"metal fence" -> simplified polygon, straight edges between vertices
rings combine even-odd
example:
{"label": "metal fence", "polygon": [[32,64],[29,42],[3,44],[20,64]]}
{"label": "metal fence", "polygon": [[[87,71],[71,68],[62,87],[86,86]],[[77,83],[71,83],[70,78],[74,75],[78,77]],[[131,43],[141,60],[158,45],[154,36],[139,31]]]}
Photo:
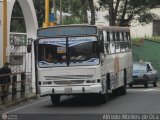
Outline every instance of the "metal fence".
{"label": "metal fence", "polygon": [[31,53],[27,53],[27,46],[31,44],[31,40],[30,42],[27,38],[27,34],[25,33],[19,33],[11,32],[10,35],[10,44],[8,54],[8,60],[10,63],[10,67],[12,71],[12,73],[23,72],[25,73],[26,77],[27,84],[26,84],[29,91],[32,91],[32,75],[31,77],[32,67],[31,69],[32,64],[31,63],[32,57]]}
{"label": "metal fence", "polygon": [[5,84],[3,83],[0,84],[0,90],[1,104],[5,105],[6,104],[10,102],[15,102],[19,99],[25,98],[26,97],[25,92],[26,94],[25,90],[26,91],[25,87],[26,81],[25,73],[23,71],[22,73],[18,73],[6,74],[0,75],[0,80],[4,79],[4,77],[6,77],[10,76],[11,78],[11,82]]}

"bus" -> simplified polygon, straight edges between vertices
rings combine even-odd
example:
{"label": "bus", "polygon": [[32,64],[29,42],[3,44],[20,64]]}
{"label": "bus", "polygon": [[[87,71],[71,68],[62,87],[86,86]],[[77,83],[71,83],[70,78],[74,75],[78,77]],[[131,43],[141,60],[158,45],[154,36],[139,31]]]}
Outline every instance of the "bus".
{"label": "bus", "polygon": [[104,26],[82,25],[68,25],[66,26],[58,26],[38,29],[37,34],[38,39],[34,43],[34,47],[36,75],[37,85],[38,91],[41,97],[50,96],[52,104],[56,104],[60,103],[61,97],[63,95],[98,95],[98,99],[102,102],[107,102],[109,93],[113,92],[117,92],[122,94],[126,94],[127,84],[131,82],[132,76],[132,53],[131,46],[130,31],[128,27],[118,27]]}

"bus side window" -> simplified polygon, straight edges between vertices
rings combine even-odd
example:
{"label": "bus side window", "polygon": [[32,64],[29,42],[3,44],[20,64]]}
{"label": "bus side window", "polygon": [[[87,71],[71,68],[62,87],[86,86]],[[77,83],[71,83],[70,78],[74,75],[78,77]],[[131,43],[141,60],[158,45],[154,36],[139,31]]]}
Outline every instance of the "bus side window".
{"label": "bus side window", "polygon": [[119,32],[117,31],[115,35],[115,41],[116,39],[115,44],[115,48],[116,50],[115,49],[116,53],[120,52],[120,47],[119,36]]}
{"label": "bus side window", "polygon": [[105,43],[105,48],[106,54],[110,54],[110,43]]}
{"label": "bus side window", "polygon": [[103,31],[99,31],[98,34],[99,32],[99,48],[100,52],[104,53],[104,38]]}
{"label": "bus side window", "polygon": [[107,32],[105,31],[103,31],[104,42],[106,43],[107,41]]}
{"label": "bus side window", "polygon": [[114,34],[115,36],[114,32],[110,31],[109,33],[110,39],[110,46],[109,44],[110,52],[111,54],[115,53],[115,38]]}
{"label": "bus side window", "polygon": [[131,50],[131,46],[130,33],[128,32],[126,32],[127,43],[128,45],[127,44],[127,49],[125,50],[130,51]]}
{"label": "bus side window", "polygon": [[124,41],[128,41],[127,32],[123,32],[124,37]]}
{"label": "bus side window", "polygon": [[129,42],[128,40],[129,44],[129,51],[131,51],[131,46],[132,48],[131,41],[130,32],[128,32],[128,36]]}
{"label": "bus side window", "polygon": [[116,32],[112,32],[113,37],[113,41],[116,41]]}
{"label": "bus side window", "polygon": [[125,47],[126,45],[124,41],[124,36],[123,32],[120,32],[120,50],[121,52],[125,52]]}
{"label": "bus side window", "polygon": [[119,31],[117,31],[115,36],[116,40],[116,41],[120,41],[120,38]]}
{"label": "bus side window", "polygon": [[113,32],[109,32],[110,41],[113,41]]}
{"label": "bus side window", "polygon": [[108,31],[107,32],[107,40],[109,43],[110,39],[110,35]]}

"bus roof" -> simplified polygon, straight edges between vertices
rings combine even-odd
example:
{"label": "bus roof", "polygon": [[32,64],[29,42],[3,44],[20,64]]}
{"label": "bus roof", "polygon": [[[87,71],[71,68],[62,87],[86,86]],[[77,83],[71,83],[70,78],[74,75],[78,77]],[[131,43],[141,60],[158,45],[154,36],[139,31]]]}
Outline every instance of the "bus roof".
{"label": "bus roof", "polygon": [[38,29],[37,34],[38,37],[48,37],[63,36],[71,36],[86,35],[97,34],[97,27],[92,25],[85,25],[81,24],[83,25],[66,25],[51,27]]}
{"label": "bus roof", "polygon": [[113,26],[107,26],[99,25],[97,26],[98,30],[114,31],[125,31],[129,32],[129,30],[130,32],[129,27],[125,27]]}
{"label": "bus roof", "polygon": [[74,24],[70,25],[60,25],[52,27],[42,28],[38,29],[37,34],[38,37],[49,37],[64,36],[73,36],[86,35],[90,35],[97,34],[97,28],[98,30],[113,31],[124,31],[129,32],[129,27],[125,27],[113,26],[106,26],[100,25],[94,26],[96,25],[80,24]]}

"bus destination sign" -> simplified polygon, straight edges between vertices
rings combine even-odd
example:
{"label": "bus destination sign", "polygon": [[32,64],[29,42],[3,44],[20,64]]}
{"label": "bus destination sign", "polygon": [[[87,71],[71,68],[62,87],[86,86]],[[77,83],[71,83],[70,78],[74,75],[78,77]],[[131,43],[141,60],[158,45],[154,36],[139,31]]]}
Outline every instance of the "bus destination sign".
{"label": "bus destination sign", "polygon": [[46,28],[38,29],[37,36],[40,37],[49,37],[64,36],[71,36],[86,35],[92,35],[97,33],[97,29],[96,26],[57,26],[59,27],[54,27]]}

